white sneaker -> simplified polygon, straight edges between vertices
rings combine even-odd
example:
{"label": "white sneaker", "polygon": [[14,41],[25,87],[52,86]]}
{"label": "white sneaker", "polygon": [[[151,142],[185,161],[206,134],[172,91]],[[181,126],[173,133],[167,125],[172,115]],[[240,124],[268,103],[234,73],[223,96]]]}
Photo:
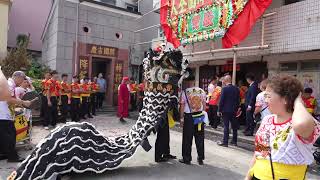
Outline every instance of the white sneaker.
{"label": "white sneaker", "polygon": [[49,127],[47,126],[44,127],[45,130],[49,130]]}

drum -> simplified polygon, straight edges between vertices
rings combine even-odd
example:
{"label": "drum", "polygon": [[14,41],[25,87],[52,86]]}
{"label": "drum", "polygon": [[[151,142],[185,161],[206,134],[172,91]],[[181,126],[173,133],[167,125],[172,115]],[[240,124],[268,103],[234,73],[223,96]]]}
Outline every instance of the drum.
{"label": "drum", "polygon": [[20,114],[15,116],[15,120],[14,123],[16,131],[16,141],[18,142],[26,138],[28,134],[29,124],[28,126],[28,121],[24,115],[25,114]]}
{"label": "drum", "polygon": [[41,98],[39,94],[37,92],[33,91],[34,92],[28,92],[20,99],[25,100],[31,101],[31,105],[28,107],[25,108],[32,109],[40,109],[41,105]]}

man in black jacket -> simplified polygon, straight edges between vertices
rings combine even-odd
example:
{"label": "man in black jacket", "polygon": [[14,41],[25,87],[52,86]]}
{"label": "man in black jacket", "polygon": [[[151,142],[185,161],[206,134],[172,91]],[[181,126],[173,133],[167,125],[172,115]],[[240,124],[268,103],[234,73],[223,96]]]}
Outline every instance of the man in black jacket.
{"label": "man in black jacket", "polygon": [[218,115],[223,117],[222,118],[224,123],[224,133],[223,142],[216,143],[220,146],[228,147],[229,131],[229,121],[231,124],[232,129],[233,133],[233,137],[232,140],[230,144],[235,145],[237,145],[237,133],[239,126],[239,124],[236,119],[236,113],[238,109],[240,102],[240,93],[239,89],[235,86],[231,84],[232,79],[230,75],[227,75],[224,77],[225,87],[223,87],[219,104],[219,110]]}
{"label": "man in black jacket", "polygon": [[253,115],[255,110],[256,97],[258,93],[258,85],[255,81],[254,75],[250,73],[246,75],[246,79],[249,84],[249,88],[246,94],[245,104],[246,112],[246,129],[244,133],[247,136],[253,136],[255,126],[254,119]]}

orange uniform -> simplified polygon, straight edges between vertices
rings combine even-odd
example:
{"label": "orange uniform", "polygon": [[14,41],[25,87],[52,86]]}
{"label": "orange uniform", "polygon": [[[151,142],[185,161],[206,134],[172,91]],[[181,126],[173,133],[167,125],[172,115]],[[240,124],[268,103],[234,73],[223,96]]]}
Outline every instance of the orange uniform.
{"label": "orange uniform", "polygon": [[130,84],[129,88],[130,86],[130,91],[131,93],[135,93],[137,91],[138,87],[138,85],[134,83],[132,84]]}
{"label": "orange uniform", "polygon": [[81,94],[81,97],[89,97],[90,95],[91,90],[91,86],[88,84],[81,84],[81,87],[83,91]]}
{"label": "orange uniform", "polygon": [[67,95],[69,98],[71,90],[71,85],[66,82],[63,82],[62,80],[61,85],[61,89],[62,87],[61,91],[61,95]]}
{"label": "orange uniform", "polygon": [[46,95],[47,93],[47,91],[46,84],[48,80],[47,79],[43,79],[41,82],[41,86],[43,95]]}
{"label": "orange uniform", "polygon": [[312,114],[314,114],[317,104],[317,102],[316,98],[315,98],[312,96],[308,97],[310,98],[306,98],[302,97],[302,98],[304,102],[308,112]]}
{"label": "orange uniform", "polygon": [[[81,91],[80,93],[81,88],[79,83],[72,83],[71,86],[71,91],[72,89],[71,93],[71,97],[74,98],[80,98]],[[79,92],[74,92],[74,91],[78,91]]]}
{"label": "orange uniform", "polygon": [[96,83],[94,82],[90,82],[92,83],[89,83],[91,89],[91,93],[95,93],[98,92],[99,88],[99,85]]}
{"label": "orange uniform", "polygon": [[47,80],[44,84],[45,84],[44,87],[46,88],[43,88],[47,91],[46,94],[47,96],[49,92],[51,96],[59,96],[61,95],[60,92],[62,88],[58,80],[57,82],[56,80],[50,79],[51,80]]}

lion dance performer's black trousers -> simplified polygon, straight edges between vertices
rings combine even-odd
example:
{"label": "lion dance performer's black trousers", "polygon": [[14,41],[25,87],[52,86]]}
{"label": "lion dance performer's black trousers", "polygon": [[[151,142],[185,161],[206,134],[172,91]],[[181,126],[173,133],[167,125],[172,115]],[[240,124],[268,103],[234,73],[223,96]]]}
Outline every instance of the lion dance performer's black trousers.
{"label": "lion dance performer's black trousers", "polygon": [[67,122],[66,121],[68,117],[69,108],[68,105],[69,107],[68,102],[68,96],[66,95],[62,95],[61,98],[62,110],[61,108],[62,120],[63,122]]}
{"label": "lion dance performer's black trousers", "polygon": [[71,117],[72,121],[77,122],[81,121],[80,120],[80,109],[81,105],[80,98],[72,98],[71,101]]}
{"label": "lion dance performer's black trousers", "polygon": [[57,122],[58,116],[58,100],[56,96],[51,96],[50,98],[51,104],[51,106],[48,106],[48,103],[45,110],[45,115],[44,113],[45,118],[44,122],[44,126],[49,126],[47,125],[55,126]]}
{"label": "lion dance performer's black trousers", "polygon": [[170,149],[169,140],[170,142],[169,127],[168,120],[167,118],[162,120],[161,121],[158,127],[157,132],[157,138],[155,144],[155,161],[157,161],[161,159],[164,155],[169,155],[170,153]]}
{"label": "lion dance performer's black trousers", "polygon": [[183,134],[182,147],[182,155],[184,160],[188,162],[192,161],[191,152],[193,136],[195,137],[196,148],[197,150],[198,156],[198,160],[204,160],[204,123],[201,124],[201,128],[200,131],[198,125],[194,125],[193,119],[191,113],[185,113],[184,116]]}
{"label": "lion dance performer's black trousers", "polygon": [[91,115],[96,115],[96,108],[97,94],[96,93],[92,93],[90,96],[90,102],[89,106],[91,106],[89,108],[91,113],[93,114]]}
{"label": "lion dance performer's black trousers", "polygon": [[81,118],[85,118],[85,115],[88,115],[89,118],[91,116],[89,106],[90,108],[90,97],[82,97],[81,110]]}

